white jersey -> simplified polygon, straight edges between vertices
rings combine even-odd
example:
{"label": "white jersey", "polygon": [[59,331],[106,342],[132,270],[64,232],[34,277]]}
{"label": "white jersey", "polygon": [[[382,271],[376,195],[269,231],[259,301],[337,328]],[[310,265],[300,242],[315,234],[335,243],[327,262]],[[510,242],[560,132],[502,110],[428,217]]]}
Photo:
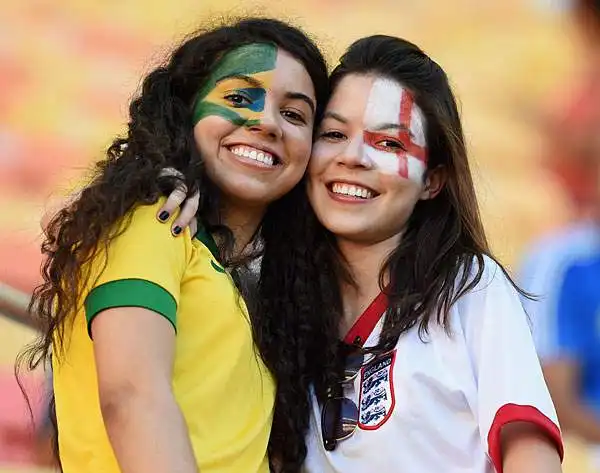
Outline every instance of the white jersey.
{"label": "white jersey", "polygon": [[[465,295],[452,307],[450,317],[451,337],[437,324],[432,324],[424,343],[415,327],[400,337],[394,351],[364,367],[353,383],[345,388],[345,396],[353,400],[359,408],[359,425],[353,436],[338,443],[334,451],[325,451],[321,434],[321,408],[313,392],[311,422],[307,441],[308,453],[304,468],[304,473],[459,473],[478,473],[501,472],[500,429],[510,421],[525,421],[535,423],[554,440],[562,458],[562,442],[556,414],[540,368],[527,319],[516,292],[495,262],[486,257],[484,274],[476,288]],[[375,324],[368,308],[350,331],[366,340],[365,346],[375,346],[383,325],[383,317]]]}

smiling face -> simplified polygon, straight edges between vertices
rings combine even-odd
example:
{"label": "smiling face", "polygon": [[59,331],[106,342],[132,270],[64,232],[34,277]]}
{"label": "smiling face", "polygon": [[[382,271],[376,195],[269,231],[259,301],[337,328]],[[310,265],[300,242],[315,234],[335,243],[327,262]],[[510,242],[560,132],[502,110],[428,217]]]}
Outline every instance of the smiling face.
{"label": "smiling face", "polygon": [[250,44],[229,51],[217,64],[200,91],[194,107],[194,135],[197,147],[203,159],[208,176],[222,192],[226,203],[241,206],[265,206],[288,192],[299,182],[305,171],[311,151],[314,114],[316,104],[314,88],[310,77],[302,64],[288,53],[270,44]]}
{"label": "smiling face", "polygon": [[427,169],[426,122],[421,109],[415,104],[412,94],[398,83],[389,79],[371,75],[349,74],[339,82],[327,107],[310,162],[308,192],[311,203],[320,221],[339,238],[365,243],[375,243],[400,236],[417,202],[435,196],[441,183],[432,183],[424,177]]}

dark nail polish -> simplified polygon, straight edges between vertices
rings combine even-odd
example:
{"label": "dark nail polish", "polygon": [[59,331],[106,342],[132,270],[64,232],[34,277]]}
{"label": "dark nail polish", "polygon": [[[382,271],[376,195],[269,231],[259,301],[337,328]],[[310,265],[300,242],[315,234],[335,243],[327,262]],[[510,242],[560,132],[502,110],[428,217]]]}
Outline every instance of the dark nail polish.
{"label": "dark nail polish", "polygon": [[182,229],[180,226],[176,226],[173,228],[173,232],[175,235],[179,235],[181,233]]}
{"label": "dark nail polish", "polygon": [[165,211],[162,211],[159,215],[158,219],[164,222],[169,218],[169,212]]}

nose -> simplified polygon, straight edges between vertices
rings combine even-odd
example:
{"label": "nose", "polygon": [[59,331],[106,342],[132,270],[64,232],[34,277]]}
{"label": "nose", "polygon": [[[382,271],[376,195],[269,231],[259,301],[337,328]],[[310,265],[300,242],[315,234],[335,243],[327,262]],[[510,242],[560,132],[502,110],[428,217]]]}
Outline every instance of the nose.
{"label": "nose", "polygon": [[366,153],[366,149],[363,137],[361,136],[356,136],[350,140],[343,152],[338,155],[337,160],[338,164],[353,168],[358,167],[369,169],[373,168],[373,163]]}
{"label": "nose", "polygon": [[280,122],[279,111],[267,103],[264,109],[256,120],[252,120],[248,126],[248,130],[252,132],[261,134],[273,140],[282,138],[282,130]]}

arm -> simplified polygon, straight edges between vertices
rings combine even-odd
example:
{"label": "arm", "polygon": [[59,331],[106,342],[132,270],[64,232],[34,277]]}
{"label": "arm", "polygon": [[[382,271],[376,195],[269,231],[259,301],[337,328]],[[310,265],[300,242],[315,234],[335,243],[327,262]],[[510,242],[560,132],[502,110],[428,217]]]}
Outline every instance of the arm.
{"label": "arm", "polygon": [[503,457],[502,461],[504,473],[558,473],[562,472],[560,457],[555,446],[542,431],[532,424],[525,422],[515,422],[505,426],[502,430],[502,447]]}
{"label": "arm", "polygon": [[581,361],[586,353],[589,333],[588,328],[592,330],[595,326],[594,317],[595,313],[594,307],[589,307],[583,284],[579,276],[580,267],[575,266],[566,272],[558,297],[557,312],[557,338],[556,356],[543,360],[544,372],[551,394],[556,405],[559,417],[564,427],[589,442],[600,443],[600,420],[597,415],[582,403],[579,391],[581,376]]}
{"label": "arm", "polygon": [[171,389],[175,334],[173,327],[167,319],[148,309],[132,307],[121,307],[103,311],[93,319],[91,326],[98,378],[100,405],[107,432],[120,467],[123,473],[161,472],[194,473],[198,472],[186,425]]}
{"label": "arm", "polygon": [[588,442],[598,444],[600,443],[600,420],[595,413],[581,403],[576,387],[579,386],[580,372],[579,364],[576,360],[565,357],[544,363],[544,373],[551,393],[556,406],[559,418],[564,428],[571,431]]}
{"label": "arm", "polygon": [[197,468],[185,423],[172,391],[172,382],[177,324],[177,307],[180,302],[181,282],[185,274],[190,248],[189,233],[186,238],[173,238],[169,227],[158,223],[154,215],[164,202],[160,201],[152,205],[136,207],[130,218],[123,219],[127,225],[92,262],[93,285],[85,296],[85,314],[92,339],[97,375],[100,407],[108,436],[122,473],[197,473]]}
{"label": "arm", "polygon": [[[481,281],[475,289],[461,299],[457,304],[465,333],[466,342],[474,369],[477,391],[477,417],[483,442],[493,465],[498,473],[526,471],[534,472],[559,471],[563,450],[561,435],[554,407],[545,383],[534,345],[527,319],[515,290],[497,265],[492,260],[486,260],[486,266]],[[527,457],[528,447],[535,447]],[[545,455],[546,451],[554,452],[551,456]]]}

